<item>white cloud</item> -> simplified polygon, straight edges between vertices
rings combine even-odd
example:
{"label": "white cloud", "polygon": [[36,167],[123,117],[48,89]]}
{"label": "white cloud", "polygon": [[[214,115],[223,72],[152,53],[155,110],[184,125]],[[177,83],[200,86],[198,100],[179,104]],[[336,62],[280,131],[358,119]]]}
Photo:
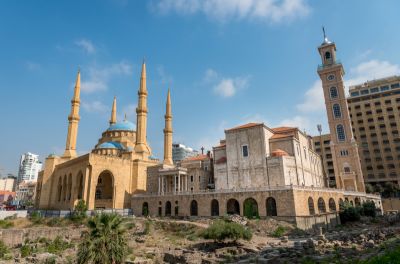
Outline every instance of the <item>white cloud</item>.
{"label": "white cloud", "polygon": [[310,112],[319,111],[325,108],[324,96],[323,93],[322,84],[320,80],[316,80],[310,89],[306,91],[303,102],[299,104],[296,105],[296,107],[299,111],[304,112]]}
{"label": "white cloud", "polygon": [[108,111],[110,109],[105,104],[100,101],[95,101],[89,102],[82,100],[82,108],[86,110],[87,112],[96,113],[104,113]]}
{"label": "white cloud", "polygon": [[161,14],[168,14],[174,12],[181,15],[189,15],[201,13],[212,19],[216,20],[220,22],[225,22],[231,20],[255,20],[274,23],[283,21],[287,21],[306,16],[310,13],[310,8],[305,0],[159,0],[152,2],[152,8]]}
{"label": "white cloud", "polygon": [[87,53],[90,54],[94,54],[96,51],[96,49],[94,45],[90,40],[85,39],[81,39],[76,41],[75,40],[75,45],[76,45],[81,48]]}
{"label": "white cloud", "polygon": [[233,78],[229,77],[224,77],[219,74],[213,69],[207,69],[203,78],[203,82],[207,85],[213,85],[213,89],[216,94],[221,96],[225,98],[234,96],[238,90],[248,87],[250,76],[242,76]]}
{"label": "white cloud", "polygon": [[279,126],[283,126],[296,127],[303,131],[305,130],[308,131],[312,130],[311,124],[309,119],[308,118],[303,116],[298,115],[287,119],[282,120],[279,124]]}
{"label": "white cloud", "polygon": [[[114,76],[121,75],[130,75],[132,72],[132,65],[125,62],[120,62],[106,67],[100,68],[96,66],[91,66],[88,68],[87,73],[83,71],[81,76],[82,80],[81,85],[81,90],[87,93],[91,93],[99,91],[104,91],[108,89],[108,83],[110,79]],[[88,77],[86,80],[86,75]]]}

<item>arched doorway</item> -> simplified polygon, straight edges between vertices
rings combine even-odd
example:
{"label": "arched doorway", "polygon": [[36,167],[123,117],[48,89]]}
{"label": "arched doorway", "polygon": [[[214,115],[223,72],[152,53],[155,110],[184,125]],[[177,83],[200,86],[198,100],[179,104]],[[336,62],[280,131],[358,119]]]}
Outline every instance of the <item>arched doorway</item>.
{"label": "arched doorway", "polygon": [[312,197],[309,197],[308,199],[308,203],[309,211],[310,215],[315,215],[315,210],[314,203]]}
{"label": "arched doorway", "polygon": [[114,181],[112,173],[109,171],[103,171],[99,176],[97,180],[97,183],[95,193],[95,208],[100,209],[104,209],[113,208],[113,197]]}
{"label": "arched doorway", "polygon": [[219,204],[218,200],[214,199],[213,199],[211,203],[211,216],[219,216]]}
{"label": "arched doorway", "polygon": [[63,192],[62,197],[62,201],[66,201],[67,193],[67,177],[68,176],[64,175],[62,188]]}
{"label": "arched doorway", "polygon": [[339,210],[343,210],[344,204],[344,202],[342,198],[339,198]]}
{"label": "arched doorway", "polygon": [[193,216],[198,216],[198,205],[196,200],[192,200],[190,206],[190,215]]}
{"label": "arched doorway", "polygon": [[61,200],[62,192],[62,181],[61,177],[59,177],[58,184],[58,195],[57,193],[58,197],[58,202],[62,201]]}
{"label": "arched doorway", "polygon": [[70,201],[72,197],[72,174],[69,174],[68,179],[68,191],[67,200]]}
{"label": "arched doorway", "polygon": [[268,197],[270,198],[267,198],[266,202],[266,206],[267,216],[277,216],[276,200],[272,197]]}
{"label": "arched doorway", "polygon": [[321,196],[318,200],[318,207],[319,213],[326,213],[326,208],[325,203],[322,197]]}
{"label": "arched doorway", "polygon": [[258,209],[258,205],[256,201],[252,198],[248,198],[244,201],[243,206],[243,215],[250,219],[257,218],[259,217]]}
{"label": "arched doorway", "polygon": [[167,201],[165,205],[165,216],[171,216],[171,202],[169,201]]}
{"label": "arched doorway", "polygon": [[355,204],[356,206],[360,206],[361,205],[360,198],[356,197],[355,200]]}
{"label": "arched doorway", "polygon": [[147,202],[144,202],[142,206],[142,214],[143,216],[147,216],[149,215],[149,211],[148,204]]}
{"label": "arched doorway", "polygon": [[240,215],[240,207],[239,202],[235,199],[229,199],[227,203],[227,214],[231,214],[229,215],[235,214]]}
{"label": "arched doorway", "polygon": [[329,209],[331,212],[335,212],[336,210],[336,204],[333,198],[330,198],[329,201]]}

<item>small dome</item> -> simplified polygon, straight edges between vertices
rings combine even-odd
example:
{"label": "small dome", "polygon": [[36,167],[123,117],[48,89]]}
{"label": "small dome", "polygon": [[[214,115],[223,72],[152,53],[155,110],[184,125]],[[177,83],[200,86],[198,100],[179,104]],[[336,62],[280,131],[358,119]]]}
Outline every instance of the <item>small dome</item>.
{"label": "small dome", "polygon": [[131,122],[125,120],[125,121],[117,123],[114,124],[110,126],[107,130],[108,131],[117,131],[115,130],[124,131],[134,131],[135,129],[135,125]]}
{"label": "small dome", "polygon": [[101,144],[98,147],[97,145],[97,149],[124,149],[123,145],[119,144],[121,143],[115,142],[109,141],[111,142],[105,142]]}
{"label": "small dome", "polygon": [[274,157],[289,156],[289,155],[286,151],[279,149],[275,149],[277,150],[272,151],[271,155]]}

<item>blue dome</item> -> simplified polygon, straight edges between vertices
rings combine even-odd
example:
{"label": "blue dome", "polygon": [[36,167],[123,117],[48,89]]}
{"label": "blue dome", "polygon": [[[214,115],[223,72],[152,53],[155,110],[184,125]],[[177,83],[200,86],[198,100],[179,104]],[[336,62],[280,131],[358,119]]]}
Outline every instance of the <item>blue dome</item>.
{"label": "blue dome", "polygon": [[101,144],[98,147],[97,145],[97,149],[124,149],[123,145],[117,142],[113,142],[112,141],[108,142],[105,142]]}
{"label": "blue dome", "polygon": [[134,131],[135,127],[135,125],[134,124],[130,122],[125,120],[125,121],[118,123],[116,123],[110,126],[107,130],[108,131],[122,130],[125,131]]}

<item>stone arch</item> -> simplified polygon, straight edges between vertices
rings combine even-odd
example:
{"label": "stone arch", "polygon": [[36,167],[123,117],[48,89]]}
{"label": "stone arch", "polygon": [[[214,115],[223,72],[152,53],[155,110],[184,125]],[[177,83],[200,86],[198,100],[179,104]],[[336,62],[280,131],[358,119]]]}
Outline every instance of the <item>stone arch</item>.
{"label": "stone arch", "polygon": [[78,200],[83,199],[83,173],[80,171],[79,171],[77,179],[78,179],[77,186],[78,186],[77,189],[77,196]]}
{"label": "stone arch", "polygon": [[174,215],[177,216],[179,215],[179,206],[178,201],[175,201]]}
{"label": "stone arch", "polygon": [[354,206],[353,200],[350,200],[351,207],[352,206]]}
{"label": "stone arch", "polygon": [[239,203],[236,199],[232,198],[227,201],[227,214],[236,214],[240,215],[240,207]]}
{"label": "stone arch", "polygon": [[63,178],[62,191],[63,189],[62,196],[62,201],[66,201],[67,193],[67,177],[65,174]]}
{"label": "stone arch", "polygon": [[109,208],[113,208],[114,188],[114,177],[113,175],[110,171],[106,170],[102,172],[101,172],[98,177],[95,192],[95,208],[100,208],[104,209]]}
{"label": "stone arch", "polygon": [[171,212],[172,208],[170,200],[169,202],[168,200],[165,204],[165,216],[171,216]]}
{"label": "stone arch", "polygon": [[326,207],[324,199],[321,196],[318,200],[318,209],[319,213],[326,213]]}
{"label": "stone arch", "polygon": [[329,209],[331,212],[335,212],[336,210],[336,204],[333,198],[330,198],[328,203],[329,205]]}
{"label": "stone arch", "polygon": [[62,201],[61,200],[62,194],[62,178],[60,175],[58,182],[58,188],[57,186],[58,193],[57,191],[58,198],[58,202]]}
{"label": "stone arch", "polygon": [[358,197],[356,197],[354,201],[356,206],[360,206],[361,205],[360,198]]}
{"label": "stone arch", "polygon": [[144,216],[148,216],[149,214],[149,206],[147,202],[144,202],[142,206],[142,215]]}
{"label": "stone arch", "polygon": [[72,174],[70,173],[68,177],[68,189],[67,189],[68,191],[67,200],[70,201],[72,197]]}
{"label": "stone arch", "polygon": [[259,217],[258,209],[258,205],[257,201],[253,198],[249,197],[251,198],[247,198],[243,203],[243,215],[250,219]]}
{"label": "stone arch", "polygon": [[313,197],[309,197],[308,199],[308,203],[309,211],[310,215],[315,215],[315,211],[314,202],[312,198]]}
{"label": "stone arch", "polygon": [[277,212],[276,201],[273,197],[268,197],[266,200],[266,215],[269,216],[277,216]]}
{"label": "stone arch", "polygon": [[211,216],[219,216],[219,204],[218,200],[214,199],[211,202]]}
{"label": "stone arch", "polygon": [[190,206],[190,215],[193,216],[198,216],[198,204],[196,200],[192,200]]}
{"label": "stone arch", "polygon": [[325,59],[328,60],[332,58],[331,55],[332,54],[328,51],[326,51],[325,54]]}

